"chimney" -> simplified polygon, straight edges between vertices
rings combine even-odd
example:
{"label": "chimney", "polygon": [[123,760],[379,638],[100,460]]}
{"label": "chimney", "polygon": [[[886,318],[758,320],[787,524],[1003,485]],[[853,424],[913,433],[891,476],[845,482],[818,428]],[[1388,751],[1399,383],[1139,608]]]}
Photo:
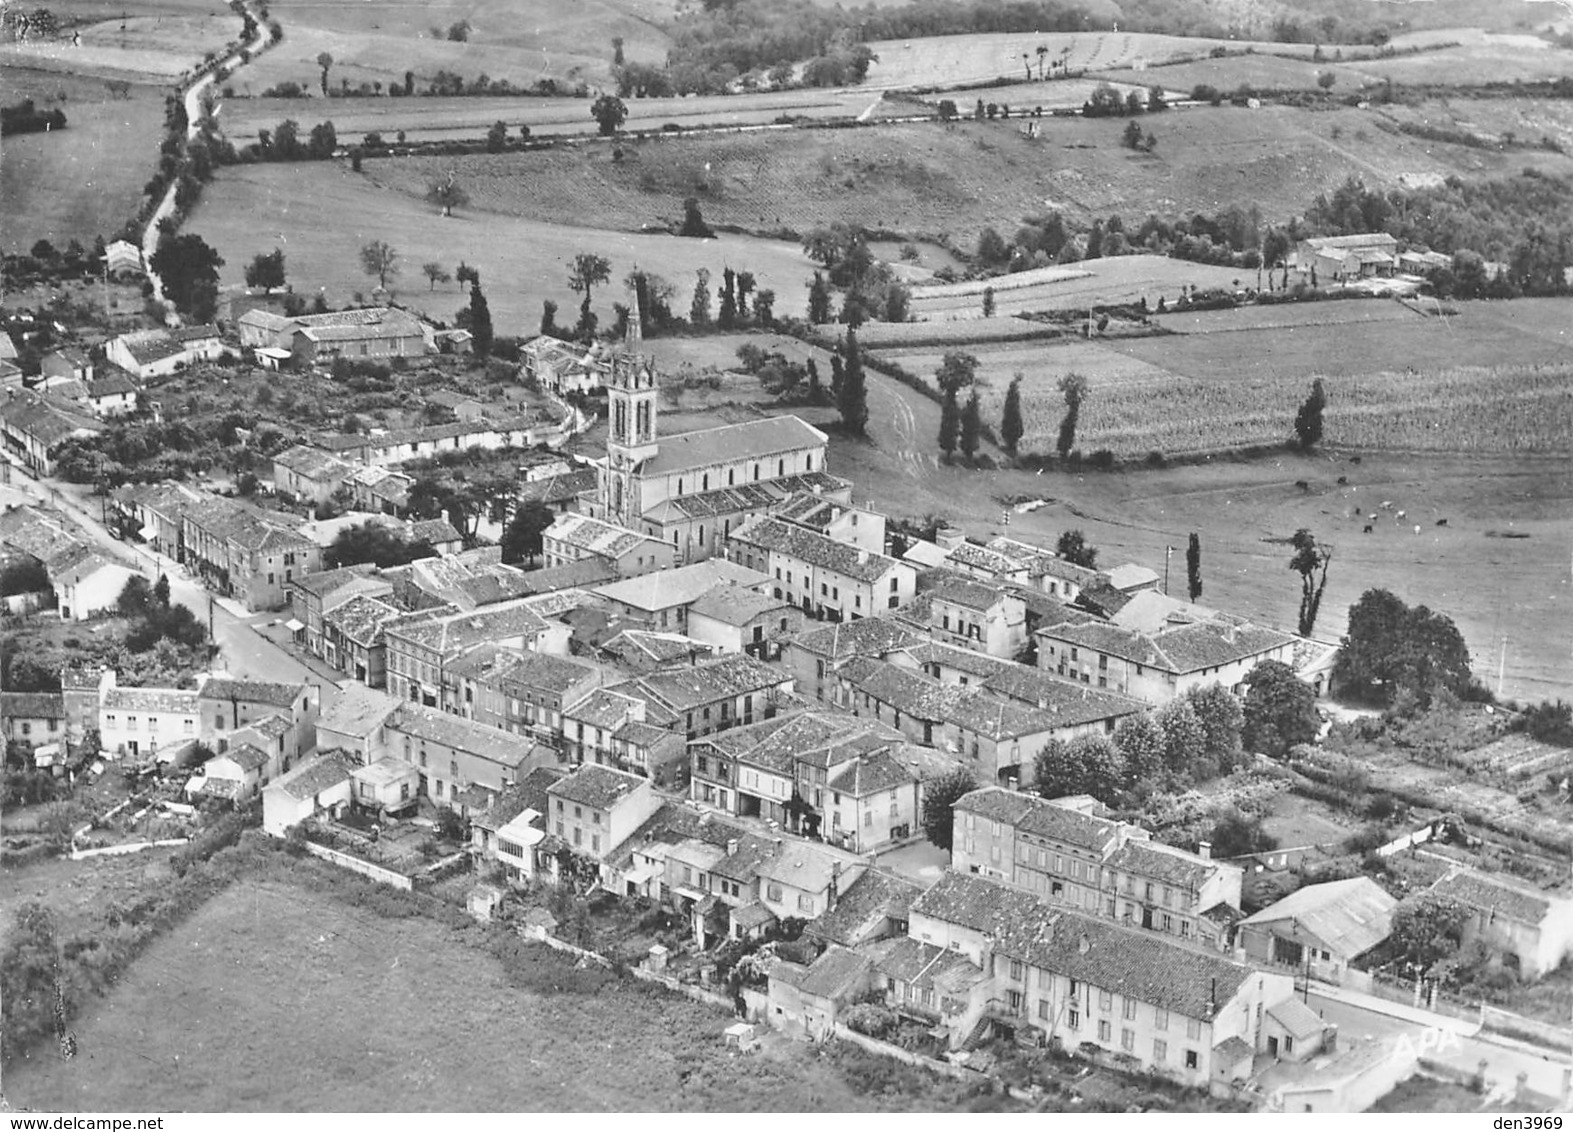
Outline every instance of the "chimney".
{"label": "chimney", "polygon": [[733,837],[726,842],[726,853],[727,857],[732,857],[737,854],[739,847],[739,841]]}
{"label": "chimney", "polygon": [[1217,1009],[1217,1002],[1216,998],[1217,988],[1217,980],[1214,976],[1211,981],[1211,986],[1207,1008],[1207,1021],[1213,1020],[1216,1015]]}
{"label": "chimney", "polygon": [[869,557],[869,551],[865,548],[859,548],[857,560],[859,565],[867,564]]}
{"label": "chimney", "polygon": [[1207,841],[1198,842],[1197,855],[1204,859],[1211,859],[1211,843]]}
{"label": "chimney", "polygon": [[1079,954],[1085,956],[1091,950],[1091,943],[1089,937],[1085,934],[1081,934],[1078,944],[1078,950]]}

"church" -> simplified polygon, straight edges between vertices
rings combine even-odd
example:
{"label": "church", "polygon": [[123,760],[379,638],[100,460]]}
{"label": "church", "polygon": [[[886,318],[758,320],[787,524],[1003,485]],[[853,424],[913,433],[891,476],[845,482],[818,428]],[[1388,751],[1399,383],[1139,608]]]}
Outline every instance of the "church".
{"label": "church", "polygon": [[609,415],[608,453],[597,465],[597,487],[593,501],[585,499],[581,508],[593,516],[638,531],[673,545],[680,563],[700,561],[717,552],[727,536],[749,518],[774,512],[799,493],[811,493],[842,503],[850,503],[851,483],[826,473],[828,435],[793,414],[723,425],[662,438],[658,436],[658,378],[650,359],[627,349],[613,356],[606,380]]}

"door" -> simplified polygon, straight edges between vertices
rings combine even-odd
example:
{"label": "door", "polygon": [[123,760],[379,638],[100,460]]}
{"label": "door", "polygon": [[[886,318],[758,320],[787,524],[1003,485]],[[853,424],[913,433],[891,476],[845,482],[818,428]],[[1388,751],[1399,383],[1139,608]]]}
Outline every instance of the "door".
{"label": "door", "polygon": [[1270,1056],[1276,1057],[1278,1054],[1278,1037],[1269,1037],[1267,1040],[1267,1050]]}

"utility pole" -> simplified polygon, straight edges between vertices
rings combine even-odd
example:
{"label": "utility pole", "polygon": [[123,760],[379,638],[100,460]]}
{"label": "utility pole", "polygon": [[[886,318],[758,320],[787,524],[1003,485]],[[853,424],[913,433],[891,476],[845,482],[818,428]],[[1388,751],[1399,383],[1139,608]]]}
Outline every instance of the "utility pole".
{"label": "utility pole", "polygon": [[1503,691],[1505,672],[1505,656],[1508,638],[1503,636],[1499,664],[1498,683],[1496,691],[1497,698],[1501,699]]}
{"label": "utility pole", "polygon": [[1164,580],[1164,586],[1163,591],[1165,596],[1169,596],[1169,578],[1170,564],[1175,547],[1167,546],[1166,550]]}

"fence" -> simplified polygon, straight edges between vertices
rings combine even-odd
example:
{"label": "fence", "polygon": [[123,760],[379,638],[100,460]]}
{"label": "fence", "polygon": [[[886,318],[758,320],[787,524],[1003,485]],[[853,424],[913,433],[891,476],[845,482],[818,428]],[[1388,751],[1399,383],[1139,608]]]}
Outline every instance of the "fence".
{"label": "fence", "polygon": [[103,856],[114,856],[131,854],[153,848],[160,848],[184,845],[191,839],[183,837],[153,841],[135,842],[89,849],[73,850],[70,854],[71,861],[78,861]]}
{"label": "fence", "polygon": [[1420,982],[1418,996],[1415,983],[1400,982],[1383,976],[1371,976],[1368,986],[1355,988],[1386,1000],[1472,1022],[1479,1021],[1479,1004],[1458,999],[1443,992],[1435,982]]}
{"label": "fence", "polygon": [[1537,1044],[1564,1054],[1573,1049],[1573,1034],[1564,1026],[1557,1026],[1509,1012],[1483,1003],[1479,1009],[1480,1021],[1483,1030]]}
{"label": "fence", "polygon": [[830,1031],[838,1038],[859,1046],[869,1052],[881,1055],[958,1080],[972,1082],[992,1080],[989,1076],[976,1070],[949,1062],[928,1057],[856,1032],[840,1022],[833,1022]]}
{"label": "fence", "polygon": [[307,840],[302,843],[308,853],[353,872],[358,873],[371,879],[405,891],[413,891],[413,881],[411,877],[344,852]]}

